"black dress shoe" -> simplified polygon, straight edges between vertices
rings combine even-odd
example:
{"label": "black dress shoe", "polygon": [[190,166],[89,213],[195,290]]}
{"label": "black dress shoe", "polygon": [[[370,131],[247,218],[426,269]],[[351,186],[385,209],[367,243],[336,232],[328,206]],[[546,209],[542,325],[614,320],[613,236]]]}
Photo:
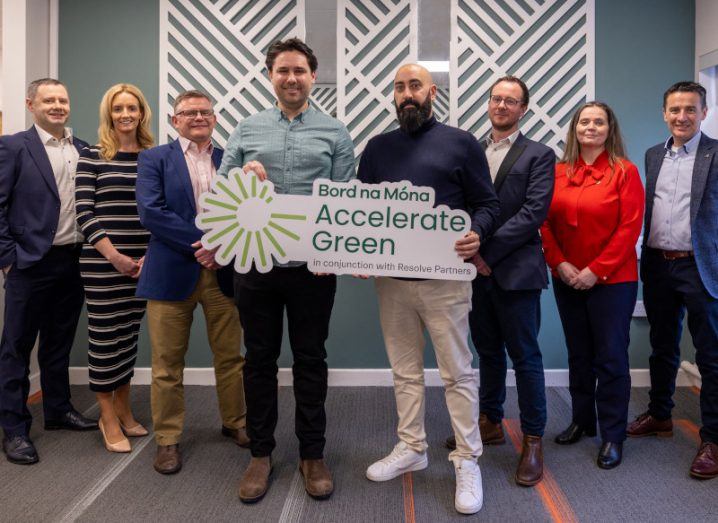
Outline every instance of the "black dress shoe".
{"label": "black dress shoe", "polygon": [[8,461],[15,464],[28,465],[39,462],[39,458],[35,448],[31,440],[26,436],[16,436],[12,438],[4,438],[2,445]]}
{"label": "black dress shoe", "polygon": [[597,465],[603,469],[611,469],[616,467],[622,462],[622,443],[603,442],[597,458]]}
{"label": "black dress shoe", "polygon": [[78,431],[98,430],[98,424],[97,420],[90,419],[85,417],[73,409],[65,413],[61,418],[53,420],[46,419],[44,426],[45,430],[58,430],[62,429]]}
{"label": "black dress shoe", "polygon": [[558,444],[565,445],[573,444],[579,441],[584,434],[590,437],[592,437],[596,435],[595,429],[591,430],[583,428],[574,422],[572,422],[565,430],[555,437],[554,441]]}

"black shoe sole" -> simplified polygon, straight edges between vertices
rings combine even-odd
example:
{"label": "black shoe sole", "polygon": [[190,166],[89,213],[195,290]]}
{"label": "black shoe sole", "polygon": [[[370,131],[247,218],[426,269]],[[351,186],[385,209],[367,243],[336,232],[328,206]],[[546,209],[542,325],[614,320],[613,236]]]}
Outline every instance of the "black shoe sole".
{"label": "black shoe sole", "polygon": [[541,482],[543,478],[543,473],[539,478],[535,480],[530,482],[522,481],[515,477],[515,483],[520,486],[527,487],[532,487]]}
{"label": "black shoe sole", "polygon": [[622,460],[618,460],[617,462],[609,464],[604,464],[598,461],[597,462],[597,466],[600,468],[604,470],[609,470],[617,467],[621,464]]}
{"label": "black shoe sole", "polygon": [[6,457],[7,461],[13,464],[20,465],[31,465],[35,464],[39,462],[39,457],[34,458],[34,460],[17,460],[12,458],[6,454]]}
{"label": "black shoe sole", "polygon": [[67,426],[60,424],[50,424],[46,423],[44,426],[44,430],[52,431],[55,430],[66,430],[82,432],[99,430],[99,426],[89,427],[83,428],[71,426]]}
{"label": "black shoe sole", "polygon": [[596,437],[597,433],[591,433],[583,432],[579,437],[571,439],[563,440],[559,440],[559,437],[554,438],[554,442],[559,445],[571,445],[579,442],[583,437],[587,437],[591,438]]}

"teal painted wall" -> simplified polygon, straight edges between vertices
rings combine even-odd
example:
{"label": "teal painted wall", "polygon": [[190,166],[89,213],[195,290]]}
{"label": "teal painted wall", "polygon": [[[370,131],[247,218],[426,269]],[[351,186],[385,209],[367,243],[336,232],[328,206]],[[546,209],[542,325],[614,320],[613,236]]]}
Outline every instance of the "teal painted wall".
{"label": "teal painted wall", "polygon": [[[643,152],[650,146],[664,139],[667,131],[660,112],[663,90],[675,81],[693,78],[694,58],[694,0],[596,0],[596,97],[610,104],[618,114],[628,146],[630,158],[643,170]],[[157,0],[124,0],[120,2],[105,0],[74,0],[60,3],[60,78],[68,84],[72,103],[72,124],[77,135],[89,141],[96,140],[97,109],[101,96],[110,85],[122,81],[136,84],[142,89],[152,107],[158,106],[159,51],[158,46],[159,9]],[[329,366],[333,368],[388,368],[379,325],[375,293],[371,282],[342,277],[339,282],[328,344]],[[565,344],[552,293],[548,290],[542,297],[543,316],[540,340],[546,368],[567,368]],[[211,353],[207,345],[203,316],[198,308],[187,359],[188,366],[210,366]],[[632,325],[631,364],[633,368],[646,368],[649,350],[647,323],[639,318]],[[72,357],[72,366],[86,365],[86,322],[84,317],[78,329]],[[150,348],[146,327],[141,332],[138,366],[150,366]],[[280,362],[281,367],[291,366],[290,347],[285,343]],[[426,367],[436,367],[431,347],[426,345]],[[684,339],[685,354],[691,353],[688,342]]]}

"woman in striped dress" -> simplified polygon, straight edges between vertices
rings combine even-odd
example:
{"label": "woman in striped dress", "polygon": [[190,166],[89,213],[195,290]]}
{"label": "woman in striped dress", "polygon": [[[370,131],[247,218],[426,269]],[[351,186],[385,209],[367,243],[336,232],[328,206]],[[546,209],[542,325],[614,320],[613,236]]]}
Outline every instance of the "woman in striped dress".
{"label": "woman in striped dress", "polygon": [[89,371],[90,387],[96,394],[101,413],[99,425],[107,450],[114,452],[128,452],[132,449],[126,436],[144,436],[149,433],[133,416],[130,404],[130,380],[133,376],[137,350],[138,334],[146,303],[135,298],[136,282],[141,269],[150,234],[140,225],[135,198],[138,152],[154,145],[150,127],[151,111],[141,91],[131,84],[116,84],[106,92],[100,105],[99,145],[83,150],[77,167],[76,184],[77,221],[85,237],[80,263],[87,303],[89,334]]}

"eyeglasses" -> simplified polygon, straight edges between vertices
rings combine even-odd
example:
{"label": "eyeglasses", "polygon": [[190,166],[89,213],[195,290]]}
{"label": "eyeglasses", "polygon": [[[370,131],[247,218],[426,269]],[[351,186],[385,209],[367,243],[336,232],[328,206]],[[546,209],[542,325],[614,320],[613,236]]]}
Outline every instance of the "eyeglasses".
{"label": "eyeglasses", "polygon": [[200,114],[203,118],[207,118],[215,114],[212,109],[206,109],[204,110],[185,110],[176,112],[174,116],[180,116],[188,118],[195,118]]}
{"label": "eyeglasses", "polygon": [[494,95],[489,98],[491,104],[498,106],[503,102],[507,106],[505,107],[513,108],[522,103],[524,101],[514,99],[509,97],[505,98],[500,96]]}

